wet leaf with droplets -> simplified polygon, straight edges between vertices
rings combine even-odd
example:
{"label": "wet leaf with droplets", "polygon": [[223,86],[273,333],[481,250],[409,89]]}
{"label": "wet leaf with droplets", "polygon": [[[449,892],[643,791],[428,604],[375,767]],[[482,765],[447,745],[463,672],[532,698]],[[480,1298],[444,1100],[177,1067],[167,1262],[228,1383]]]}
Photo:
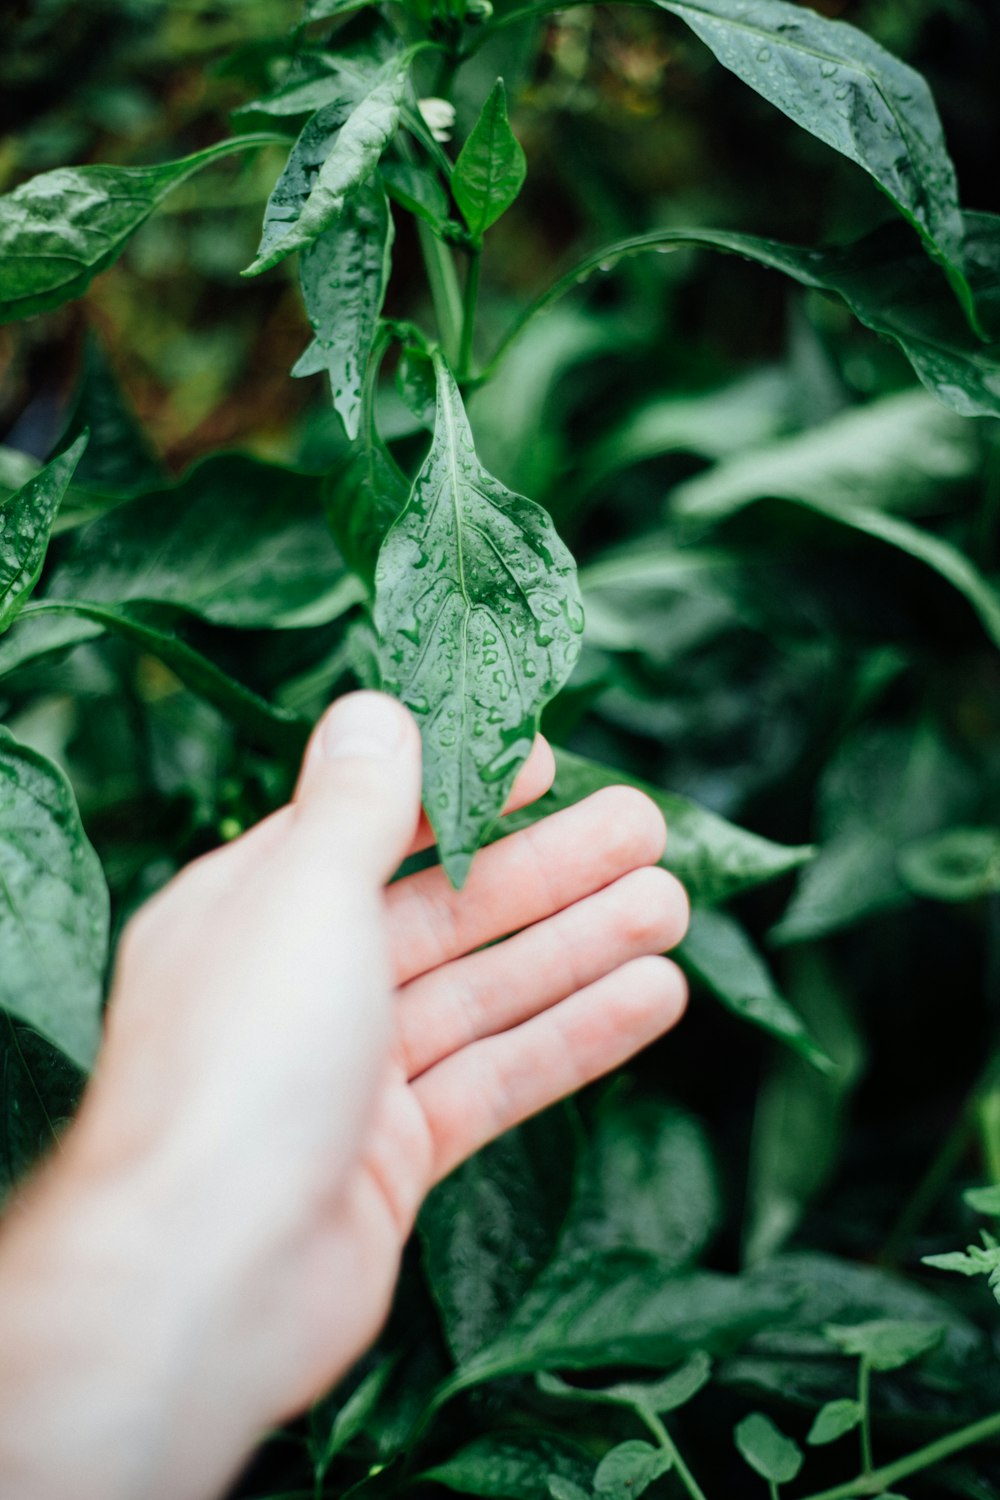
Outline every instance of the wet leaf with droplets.
{"label": "wet leaf with droplets", "polygon": [[39,577],[47,549],[53,521],[87,443],[87,435],[83,434],[67,449],[0,505],[0,632],[7,629],[29,598]]}
{"label": "wet leaf with droplets", "polygon": [[435,355],[438,389],[434,438],[404,510],[383,542],[376,571],[375,621],[380,635],[384,686],[403,700],[419,718],[423,738],[425,807],[436,833],[442,862],[456,886],[464,880],[473,856],[499,816],[517,771],[531,749],[541,710],[566,681],[579,652],[584,619],[573,559],[540,506],[509,491],[479,463],[459,391],[441,355]]}
{"label": "wet leaf with droplets", "polygon": [[362,404],[363,384],[389,277],[393,225],[383,185],[373,176],[350,197],[338,222],[304,249],[299,266],[304,301],[315,337],[290,373],[300,376],[326,371],[329,376],[333,402],[350,440],[358,436]]}
{"label": "wet leaf with droplets", "polygon": [[933,97],[923,77],[856,27],[818,15],[813,9],[776,0],[656,0],[659,5],[685,21],[721,63],[800,126],[866,170],[921,236],[928,254],[941,263],[973,327],[979,328],[974,299],[965,273],[963,235],[956,178]]}

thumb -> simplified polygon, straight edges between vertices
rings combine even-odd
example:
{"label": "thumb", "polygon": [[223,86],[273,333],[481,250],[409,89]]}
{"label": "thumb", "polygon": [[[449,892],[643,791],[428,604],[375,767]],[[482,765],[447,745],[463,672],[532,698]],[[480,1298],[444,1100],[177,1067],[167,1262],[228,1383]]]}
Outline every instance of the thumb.
{"label": "thumb", "polygon": [[421,748],[417,724],[403,706],[383,693],[362,691],[340,697],[319,722],[308,745],[293,802],[298,839],[322,841],[326,856],[379,883],[388,879],[407,854],[420,818]]}

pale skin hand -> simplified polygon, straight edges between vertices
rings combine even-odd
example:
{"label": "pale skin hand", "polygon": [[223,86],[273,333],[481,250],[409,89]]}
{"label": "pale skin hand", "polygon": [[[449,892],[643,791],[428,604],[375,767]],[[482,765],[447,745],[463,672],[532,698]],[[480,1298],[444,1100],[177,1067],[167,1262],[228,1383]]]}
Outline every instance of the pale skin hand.
{"label": "pale skin hand", "polygon": [[[0,1493],[30,1500],[73,1494],[75,1500],[198,1500],[220,1493],[266,1428],[298,1412],[330,1386],[376,1336],[388,1309],[403,1245],[428,1188],[486,1141],[624,1061],[676,1022],[686,1002],[682,975],[661,953],[681,939],[688,917],[683,888],[656,864],[666,837],[659,811],[638,792],[612,788],[482,851],[461,894],[432,869],[385,887],[405,854],[431,842],[419,812],[419,738],[410,716],[380,694],[356,694],[338,703],[315,732],[293,803],[233,844],[193,864],[145,908],[126,933],[113,989],[105,1046],[80,1116],[58,1156],[29,1188],[0,1242]],[[512,806],[534,801],[552,780],[551,752],[539,741],[515,788]]]}

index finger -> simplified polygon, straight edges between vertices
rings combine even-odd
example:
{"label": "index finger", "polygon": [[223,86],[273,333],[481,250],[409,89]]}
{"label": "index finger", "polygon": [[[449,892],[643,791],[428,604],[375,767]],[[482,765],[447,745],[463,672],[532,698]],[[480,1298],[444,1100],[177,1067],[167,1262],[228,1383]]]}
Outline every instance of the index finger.
{"label": "index finger", "polygon": [[[547,740],[539,734],[535,739],[533,746],[514,782],[510,796],[504,808],[505,814],[530,805],[544,795],[552,786],[555,775],[555,762],[552,750]],[[408,852],[410,856],[430,847],[437,841],[425,813],[421,810],[420,821],[413,841]]]}

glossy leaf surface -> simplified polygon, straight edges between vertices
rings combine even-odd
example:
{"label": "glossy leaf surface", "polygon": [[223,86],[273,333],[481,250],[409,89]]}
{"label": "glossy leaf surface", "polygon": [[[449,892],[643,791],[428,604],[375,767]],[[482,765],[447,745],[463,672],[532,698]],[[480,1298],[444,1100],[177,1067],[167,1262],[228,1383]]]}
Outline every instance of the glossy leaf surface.
{"label": "glossy leaf surface", "polygon": [[474,853],[497,820],[517,772],[531,748],[542,708],[564,683],[579,653],[583,616],[573,560],[541,507],[508,490],[479,463],[458,388],[438,355],[438,396],[434,438],[406,505],[381,546],[376,573],[375,623],[380,634],[383,684],[417,715],[424,744],[424,803],[436,834],[442,862],[455,884],[462,884]]}
{"label": "glossy leaf surface", "polygon": [[0,973],[0,1007],[31,1026],[81,1068],[89,1068],[97,1051],[108,940],[108,894],[100,863],[83,830],[73,793],[63,773],[44,756],[17,741],[5,730],[0,730],[0,943],[5,958]]}
{"label": "glossy leaf surface", "polygon": [[87,443],[86,436],[81,437],[4,502],[0,502],[0,632],[6,630],[30,597],[40,574],[47,550],[52,524]]}
{"label": "glossy leaf surface", "polygon": [[451,181],[452,193],[473,238],[478,241],[512,204],[520,192],[526,173],[524,153],[509,124],[504,83],[498,79],[490,93],[475,124],[456,161]]}
{"label": "glossy leaf surface", "polygon": [[0,323],[46,311],[82,295],[95,275],[111,266],[131,236],[172,190],[206,165],[225,156],[273,142],[273,136],[249,134],[224,141],[182,159],[147,167],[89,166],[57,169],[32,178],[0,199]]}

